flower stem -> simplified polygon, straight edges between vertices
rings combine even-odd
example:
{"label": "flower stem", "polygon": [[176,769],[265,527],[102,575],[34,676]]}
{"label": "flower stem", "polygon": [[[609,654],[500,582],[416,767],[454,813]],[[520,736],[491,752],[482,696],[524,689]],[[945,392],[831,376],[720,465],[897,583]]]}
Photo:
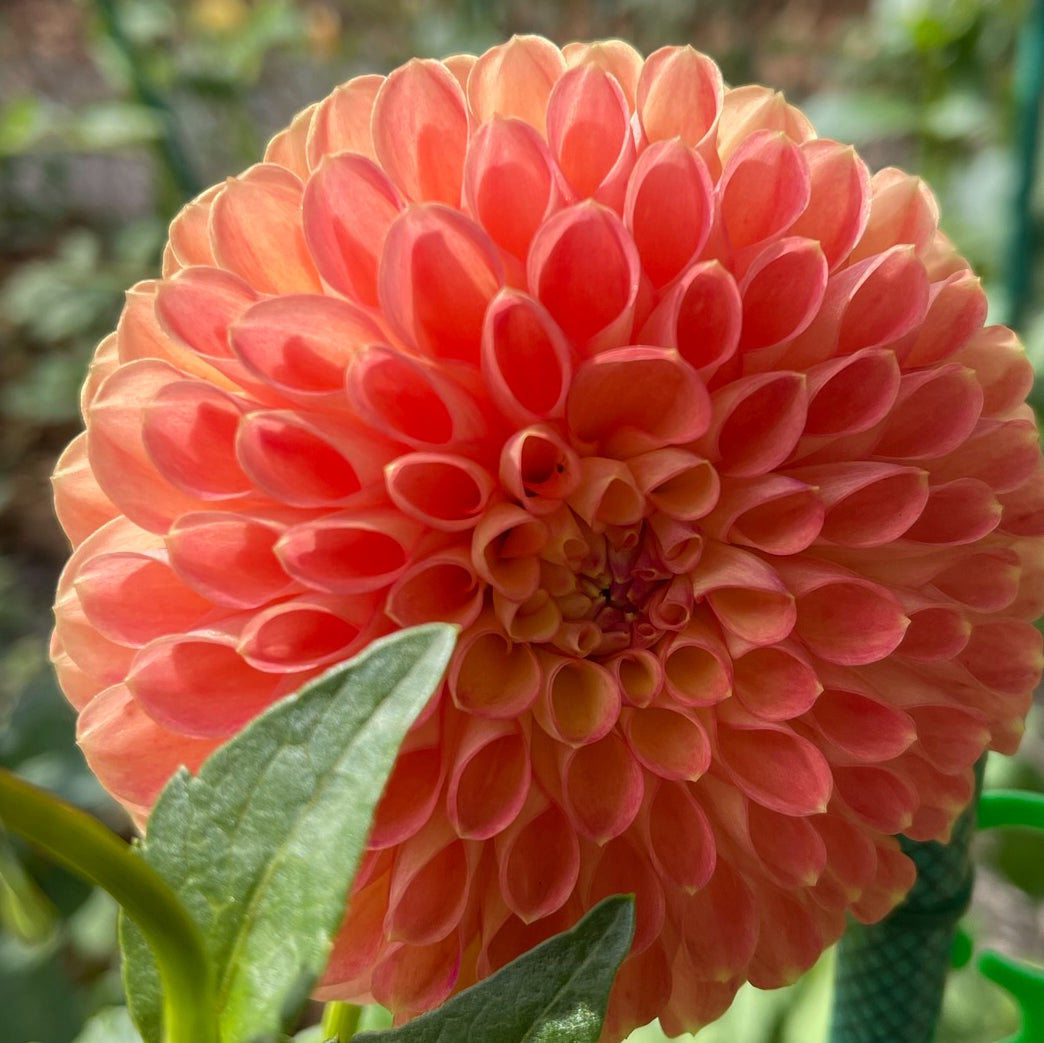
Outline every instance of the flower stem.
{"label": "flower stem", "polygon": [[120,838],[90,816],[0,768],[0,824],[26,840],[87,881],[106,890],[141,928],[154,952],[164,986],[165,1043],[218,1043],[217,1012],[210,962],[197,927],[172,890],[155,871],[140,858]]}
{"label": "flower stem", "polygon": [[335,1041],[335,1043],[348,1043],[354,1036],[358,1029],[361,1015],[361,1007],[342,1002],[332,1002],[325,1005],[322,1021],[322,1034],[325,1041]]}
{"label": "flower stem", "polygon": [[173,191],[173,198],[166,200],[168,210],[176,211],[182,203],[199,194],[202,187],[189,159],[178,128],[176,117],[170,106],[149,78],[140,55],[124,30],[115,0],[94,0],[104,32],[125,64],[128,80],[139,102],[153,112],[160,124],[161,133],[156,143],[156,148]]}

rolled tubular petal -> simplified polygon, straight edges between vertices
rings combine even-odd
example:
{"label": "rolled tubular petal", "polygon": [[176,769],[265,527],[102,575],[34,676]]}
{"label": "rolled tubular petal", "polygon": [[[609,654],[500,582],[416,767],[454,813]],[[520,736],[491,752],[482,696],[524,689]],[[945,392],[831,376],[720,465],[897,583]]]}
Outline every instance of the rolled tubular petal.
{"label": "rolled tubular petal", "polygon": [[517,423],[531,423],[561,416],[572,376],[572,353],[564,335],[541,305],[530,297],[510,289],[504,289],[492,300],[485,317],[482,338],[481,367],[493,400],[506,418]]}
{"label": "rolled tubular petal", "polygon": [[127,678],[127,686],[137,704],[158,724],[167,729],[200,738],[226,738],[278,698],[296,688],[295,680],[303,676],[263,672],[250,665],[237,650],[233,640],[203,631],[160,638],[145,646],[135,658]]}
{"label": "rolled tubular petal", "polygon": [[670,282],[701,252],[709,234],[713,217],[713,187],[710,176],[701,157],[675,138],[652,145],[642,154],[629,181],[624,213],[626,223],[634,238],[645,271],[654,286],[658,288]]}
{"label": "rolled tubular petal", "polygon": [[353,358],[347,376],[347,390],[350,399],[361,417],[387,437],[418,449],[439,449],[473,445],[485,433],[486,425],[480,409],[466,389],[419,359],[403,355],[384,344],[371,344]]}
{"label": "rolled tubular petal", "polygon": [[466,101],[456,79],[439,62],[414,60],[392,73],[381,85],[374,102],[371,127],[376,158],[404,196],[415,202],[432,201],[456,206],[460,203],[464,161],[468,141],[469,123]]}
{"label": "rolled tubular petal", "polygon": [[276,544],[286,525],[276,520],[235,512],[200,512],[183,514],[166,534],[165,542],[171,566],[186,583],[214,604],[240,609],[256,608],[288,593],[295,585],[275,554]]}
{"label": "rolled tubular petal", "polygon": [[[464,192],[471,212],[494,241],[509,254],[523,261],[539,226],[562,204],[562,193],[554,160],[538,131],[520,119],[497,118],[483,125],[477,132],[469,147],[464,182]],[[505,208],[502,203],[505,192],[510,192],[514,204]]]}
{"label": "rolled tubular petal", "polygon": [[634,141],[629,128],[629,106],[617,79],[592,63],[585,63],[565,72],[557,82],[548,99],[547,112],[547,129],[548,141],[562,175],[576,198],[599,197],[608,202],[621,198],[635,157]]}
{"label": "rolled tubular petal", "polygon": [[330,515],[291,527],[281,537],[275,549],[278,559],[290,576],[315,589],[337,594],[355,594],[387,587],[401,575],[411,560],[411,553],[422,528],[396,511],[374,509],[368,512],[348,512]]}
{"label": "rolled tubular petal", "polygon": [[650,142],[679,138],[690,147],[700,149],[714,132],[722,106],[723,90],[721,73],[715,63],[690,47],[664,47],[651,54],[645,62],[638,82],[636,100],[639,117],[646,137]]}
{"label": "rolled tubular petal", "polygon": [[329,286],[348,297],[367,305],[376,305],[378,301],[377,274],[382,247],[389,228],[404,206],[393,184],[373,161],[355,152],[342,152],[334,155],[324,155],[306,187],[302,201],[303,227],[309,250],[320,275]]}
{"label": "rolled tubular petal", "polygon": [[239,276],[261,293],[313,292],[319,289],[319,278],[308,250],[299,216],[303,186],[300,180],[284,168],[273,164],[259,164],[236,179],[230,179],[214,199],[209,218],[210,242],[220,266]]}
{"label": "rolled tubular petal", "polygon": [[560,51],[547,40],[536,36],[516,36],[506,43],[492,48],[479,58],[468,77],[468,101],[475,116],[486,127],[495,116],[510,117],[525,121],[543,135],[548,98],[554,85],[565,71],[565,62]]}
{"label": "rolled tubular petal", "polygon": [[710,403],[695,371],[678,355],[656,348],[630,347],[602,353],[581,365],[574,377],[566,411],[568,423],[579,440],[599,446],[607,455],[624,457],[669,445],[690,443],[704,433],[709,421]]}
{"label": "rolled tubular petal", "polygon": [[389,229],[378,272],[378,294],[386,317],[396,332],[423,353],[441,359],[478,360],[485,309],[504,281],[501,263],[492,243],[480,228],[451,207],[433,204],[411,208],[395,220]]}
{"label": "rolled tubular petal", "polygon": [[640,339],[645,343],[661,343],[678,351],[680,355],[703,375],[709,375],[734,355],[740,341],[742,316],[742,301],[735,279],[716,259],[692,264],[667,291],[641,330]]}
{"label": "rolled tubular petal", "polygon": [[371,128],[374,102],[385,78],[376,74],[355,77],[337,88],[324,100],[318,104],[311,119],[306,137],[306,153],[309,166],[314,172],[326,158],[341,153],[356,153],[375,160]]}
{"label": "rolled tubular petal", "polygon": [[558,212],[542,225],[535,236],[528,255],[527,276],[531,290],[578,349],[590,355],[606,346],[614,347],[626,342],[631,329],[640,276],[640,260],[637,249],[625,227],[611,210],[591,202],[585,202]]}

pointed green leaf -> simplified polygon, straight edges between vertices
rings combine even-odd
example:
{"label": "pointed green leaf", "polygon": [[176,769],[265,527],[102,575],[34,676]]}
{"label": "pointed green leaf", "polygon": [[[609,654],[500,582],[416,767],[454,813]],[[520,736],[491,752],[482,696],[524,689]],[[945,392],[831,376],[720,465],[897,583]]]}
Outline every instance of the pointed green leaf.
{"label": "pointed green leaf", "polygon": [[[436,688],[454,647],[455,629],[442,623],[401,632],[374,643],[354,660],[336,668],[268,710],[209,758],[195,778],[183,771],[172,777],[152,812],[148,833],[140,848],[143,857],[173,887],[199,926],[215,971],[222,1043],[250,1043],[275,1038],[298,1012],[321,973],[343,913],[345,896],[362,854],[375,807],[406,731]],[[150,952],[134,925],[125,920],[121,926],[128,1003],[145,1043],[160,1043],[159,989]]]}
{"label": "pointed green leaf", "polygon": [[452,998],[441,1007],[398,1028],[383,1032],[363,1033],[354,1038],[354,1043],[596,1043],[601,1032],[610,990],[619,966],[630,948],[634,927],[634,905],[632,897],[616,896],[602,901],[571,929],[544,942],[483,981]]}

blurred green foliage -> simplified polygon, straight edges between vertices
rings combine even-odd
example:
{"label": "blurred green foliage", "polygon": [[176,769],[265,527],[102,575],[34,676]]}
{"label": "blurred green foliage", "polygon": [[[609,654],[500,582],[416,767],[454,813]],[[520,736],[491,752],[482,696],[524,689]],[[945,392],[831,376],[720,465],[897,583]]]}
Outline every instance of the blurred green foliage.
{"label": "blurred green foliage", "polygon": [[[255,163],[266,139],[299,109],[353,74],[386,70],[411,57],[480,50],[515,32],[541,32],[558,41],[621,35],[646,53],[665,43],[689,42],[715,56],[731,83],[759,80],[782,88],[810,114],[822,134],[855,143],[874,168],[894,163],[924,174],[940,198],[944,227],[984,278],[996,319],[1011,313],[1006,291],[1018,157],[1014,73],[1018,37],[1033,0],[561,0],[5,0],[0,9],[0,531],[0,762],[126,829],[123,818],[98,789],[75,748],[74,717],[57,690],[47,661],[48,604],[67,547],[50,515],[47,479],[59,450],[79,430],[78,389],[94,346],[115,325],[125,288],[156,273],[167,223],[190,191]],[[126,1034],[114,961],[114,910],[106,896],[88,890],[21,847],[0,848],[0,1006],[3,1038],[14,1043],[114,1043]],[[700,1043],[817,1043],[825,1033],[830,957],[800,984],[771,994],[745,989],[730,1015],[700,1035]],[[967,968],[951,982],[938,1043],[986,1043],[1012,1030],[1015,1012],[1007,996]],[[1020,887],[1021,910],[1044,896],[1041,840],[1012,833],[990,838],[982,851],[995,887]],[[1036,716],[1019,757],[998,759],[990,769],[997,782],[1044,789],[1044,729]],[[1035,294],[1020,328],[1039,369],[1044,369],[1044,295]],[[1035,190],[1020,221],[1036,237],[1044,214],[1044,187]],[[1030,924],[1013,944],[1031,946],[1039,931]],[[635,1043],[659,1043],[654,1026],[635,1035]],[[101,1010],[100,1018],[80,1035],[85,1017]],[[1042,284],[1039,259],[1029,277]]]}

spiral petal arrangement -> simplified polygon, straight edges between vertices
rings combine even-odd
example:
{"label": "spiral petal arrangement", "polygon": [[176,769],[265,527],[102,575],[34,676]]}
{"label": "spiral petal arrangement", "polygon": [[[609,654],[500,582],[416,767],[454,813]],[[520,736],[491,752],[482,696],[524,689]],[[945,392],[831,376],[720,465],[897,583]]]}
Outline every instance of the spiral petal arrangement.
{"label": "spiral petal arrangement", "polygon": [[408,737],[382,800],[320,995],[385,1003],[402,1019],[430,1008],[560,930],[609,893],[636,894],[637,936],[612,993],[607,1040],[657,1016],[672,1034],[716,1018],[744,980],[766,988],[794,980],[842,931],[847,914],[873,922],[899,902],[914,875],[894,836],[944,839],[972,791],[972,766],[985,749],[1013,751],[1043,662],[1034,620],[1044,608],[1044,473],[1034,417],[1024,402],[1033,371],[1010,330],[986,326],[982,286],[937,227],[937,204],[921,180],[890,168],[871,175],[852,148],[822,138],[782,96],[758,85],[726,90],[716,64],[690,48],[667,47],[644,59],[620,41],[565,46],[521,36],[480,56],[411,62],[386,76],[359,76],[301,114],[271,142],[263,162],[190,202],[172,224],[161,278],[132,288],[116,332],[100,344],[82,396],[86,426],[55,470],[57,510],[75,549],[58,590],[53,654],[92,770],[140,822],[178,764],[191,768],[277,698],[391,630],[438,619],[460,625],[460,641],[444,684]]}

